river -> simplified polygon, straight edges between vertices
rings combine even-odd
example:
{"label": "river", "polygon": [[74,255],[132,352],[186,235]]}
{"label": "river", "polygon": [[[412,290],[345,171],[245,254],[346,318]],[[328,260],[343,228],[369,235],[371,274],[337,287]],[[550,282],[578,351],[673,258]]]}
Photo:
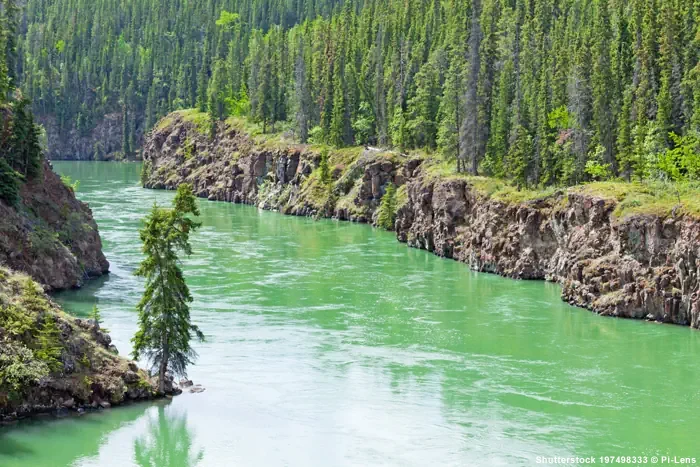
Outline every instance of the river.
{"label": "river", "polygon": [[[286,216],[246,206],[200,200],[202,227],[193,238],[194,255],[184,261],[185,274],[193,294],[192,316],[208,339],[195,347],[200,356],[188,375],[207,389],[203,394],[184,393],[168,403],[139,404],[66,419],[24,422],[0,432],[0,466],[28,466],[281,466],[389,465],[398,466],[457,465],[536,465],[536,456],[694,456],[700,458],[700,332],[681,327],[600,317],[560,302],[557,284],[517,281],[471,272],[467,266],[398,244],[393,235],[364,225]],[[174,193],[140,189],[138,163],[55,162],[56,171],[80,182],[78,196],[92,206],[111,266],[111,275],[56,297],[70,314],[85,317],[96,302],[121,354],[129,354],[142,282],[132,274],[141,258],[137,227],[154,202],[168,205]]]}

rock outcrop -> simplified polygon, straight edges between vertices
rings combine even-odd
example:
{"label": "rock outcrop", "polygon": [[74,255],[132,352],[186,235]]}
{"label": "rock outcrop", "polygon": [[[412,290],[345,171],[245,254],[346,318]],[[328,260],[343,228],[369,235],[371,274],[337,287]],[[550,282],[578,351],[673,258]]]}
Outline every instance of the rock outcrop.
{"label": "rock outcrop", "polygon": [[42,413],[58,413],[65,411],[99,410],[128,402],[149,399],[159,396],[156,382],[134,363],[118,356],[109,336],[95,321],[74,318],[61,311],[31,278],[0,266],[0,422],[6,422]]}
{"label": "rock outcrop", "polygon": [[687,215],[638,214],[619,218],[614,214],[618,201],[572,188],[529,202],[501,202],[479,191],[466,178],[434,176],[422,159],[373,149],[333,151],[330,158],[333,181],[327,188],[318,181],[319,148],[250,136],[234,123],[220,124],[213,138],[179,113],[169,115],[147,138],[144,153],[144,187],[174,189],[182,182],[191,183],[196,194],[207,199],[252,204],[287,214],[330,217],[374,224],[379,203],[389,182],[400,187],[395,229],[399,240],[442,256],[464,262],[474,269],[517,279],[544,279],[561,283],[563,300],[605,315],[652,320],[700,327],[700,219]]}
{"label": "rock outcrop", "polygon": [[19,206],[9,206],[0,200],[0,263],[18,271],[26,272],[49,290],[65,289],[80,286],[85,279],[107,273],[109,264],[104,256],[97,226],[87,205],[77,200],[73,192],[52,170],[49,164],[45,162],[41,176],[24,184],[21,189]]}

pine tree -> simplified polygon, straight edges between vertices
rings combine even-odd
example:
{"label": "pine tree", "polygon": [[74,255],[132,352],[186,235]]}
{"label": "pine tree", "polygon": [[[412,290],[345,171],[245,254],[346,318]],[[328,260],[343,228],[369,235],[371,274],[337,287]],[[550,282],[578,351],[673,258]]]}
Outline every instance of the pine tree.
{"label": "pine tree", "polygon": [[214,65],[214,70],[208,91],[208,102],[207,106],[209,115],[213,126],[219,121],[225,120],[228,115],[227,101],[230,97],[230,88],[228,82],[228,74],[226,64],[223,60],[218,60]]}
{"label": "pine tree", "polygon": [[504,155],[508,153],[509,149],[511,129],[511,119],[510,110],[514,94],[513,71],[513,65],[511,60],[507,60],[500,73],[499,79],[493,105],[494,106],[491,124],[491,136],[488,146],[485,164],[485,168],[488,175],[500,177],[505,176],[503,162]]}
{"label": "pine tree", "polygon": [[595,50],[592,75],[593,113],[593,123],[596,129],[597,141],[604,149],[604,155],[605,163],[610,164],[616,172],[616,162],[614,158],[614,133],[615,135],[613,108],[614,103],[612,70],[610,53],[611,49],[612,35],[611,23],[607,0],[599,0],[596,5],[596,17],[594,29],[595,34],[594,45]]}
{"label": "pine tree", "polygon": [[196,353],[191,346],[192,337],[204,341],[204,336],[197,326],[191,323],[189,305],[192,299],[179,264],[178,253],[191,254],[190,234],[198,228],[199,224],[190,219],[188,215],[199,216],[199,211],[190,185],[180,185],[171,210],[154,205],[140,232],[145,257],[135,274],[146,279],[145,292],[137,307],[139,314],[139,328],[132,340],[134,347],[133,355],[136,360],[145,355],[159,376],[159,391],[164,393],[166,376],[169,371],[177,375],[186,375],[186,367],[196,359]]}
{"label": "pine tree", "polygon": [[50,370],[55,371],[61,368],[61,364],[60,360],[62,349],[59,344],[60,332],[56,324],[55,318],[49,314],[45,314],[43,318],[43,323],[37,334],[37,340],[38,346],[34,351],[35,356],[47,364]]}
{"label": "pine tree", "polygon": [[19,200],[19,193],[20,181],[17,173],[8,163],[5,158],[0,157],[0,199],[11,206],[16,206]]}
{"label": "pine tree", "polygon": [[37,176],[41,170],[42,153],[39,141],[39,130],[34,122],[29,101],[22,97],[12,108],[12,132],[10,146],[8,149],[7,156],[9,164],[26,179],[31,179]]}
{"label": "pine tree", "polygon": [[456,159],[460,165],[461,160],[459,136],[461,131],[464,118],[464,113],[461,90],[462,90],[464,81],[464,62],[459,57],[455,57],[448,69],[439,111],[439,125],[437,139],[438,149],[449,159]]}
{"label": "pine tree", "polygon": [[0,35],[4,36],[2,42],[3,48],[1,52],[4,57],[0,60],[3,64],[2,68],[6,70],[6,76],[11,87],[19,87],[17,80],[17,74],[19,66],[18,51],[18,41],[20,37],[19,18],[19,12],[20,8],[16,0],[3,0],[2,7],[0,10],[0,20],[2,31],[0,31]]}
{"label": "pine tree", "polygon": [[519,126],[515,131],[515,139],[509,150],[505,163],[506,171],[519,188],[528,187],[528,176],[532,169],[532,156],[534,152],[532,136],[528,132],[523,126]]}
{"label": "pine tree", "polygon": [[396,188],[393,183],[389,183],[383,196],[377,212],[377,225],[386,230],[394,230],[396,214]]}
{"label": "pine tree", "polygon": [[149,129],[155,125],[157,117],[156,102],[156,81],[154,80],[149,88],[146,106],[146,128]]}
{"label": "pine tree", "polygon": [[7,46],[7,41],[6,34],[1,25],[0,27],[0,102],[4,102],[10,98],[11,84],[11,78],[9,72],[6,55],[2,52],[6,50]]}
{"label": "pine tree", "polygon": [[323,150],[321,154],[319,166],[319,178],[322,185],[330,185],[332,181],[331,173],[329,165],[329,155],[328,150]]}
{"label": "pine tree", "polygon": [[481,145],[482,135],[480,126],[482,123],[479,118],[480,96],[478,91],[479,83],[479,75],[481,68],[481,58],[480,50],[482,38],[482,31],[479,19],[481,12],[481,0],[472,0],[472,17],[469,38],[469,70],[465,98],[465,116],[460,134],[460,152],[461,168],[473,175],[478,175],[478,167],[481,157]]}
{"label": "pine tree", "polygon": [[346,103],[343,78],[340,69],[340,63],[334,67],[335,73],[333,84],[333,96],[331,118],[330,123],[330,127],[328,131],[328,142],[334,146],[341,147],[345,145],[347,140],[345,133],[346,109]]}
{"label": "pine tree", "polygon": [[199,69],[198,75],[197,86],[197,105],[200,112],[207,112],[207,95],[209,79],[208,76],[208,72],[207,49],[205,44],[204,52],[201,65]]}
{"label": "pine tree", "polygon": [[304,43],[300,40],[295,65],[295,93],[297,108],[295,117],[296,121],[297,133],[299,140],[303,143],[307,142],[310,128],[311,113],[310,109],[311,103],[311,97],[309,87],[305,57],[304,56]]}
{"label": "pine tree", "polygon": [[102,326],[103,321],[102,320],[101,313],[97,305],[95,304],[92,309],[88,318],[94,321],[98,328],[100,328],[102,332],[108,333],[110,331]]}

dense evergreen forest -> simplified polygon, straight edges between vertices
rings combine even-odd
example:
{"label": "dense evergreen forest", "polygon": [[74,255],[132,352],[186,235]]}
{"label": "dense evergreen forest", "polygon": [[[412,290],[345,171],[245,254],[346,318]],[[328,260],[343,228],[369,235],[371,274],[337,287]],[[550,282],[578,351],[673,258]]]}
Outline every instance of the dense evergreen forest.
{"label": "dense evergreen forest", "polygon": [[18,83],[18,54],[19,8],[14,0],[0,0],[0,199],[14,206],[17,202],[20,183],[37,175],[41,172],[42,150],[40,144],[40,129],[34,122],[30,103],[16,87]]}
{"label": "dense evergreen forest", "polygon": [[[457,162],[457,170],[512,179],[521,186],[576,184],[590,179],[621,178],[698,179],[700,169],[700,0],[345,0],[28,0],[15,55],[7,53],[10,76],[17,76],[39,115],[54,115],[61,128],[87,132],[107,113],[122,112],[124,153],[136,152],[138,129],[149,129],[170,110],[197,107],[217,119],[242,114],[260,123],[264,131],[289,131],[302,141],[323,142],[337,146],[367,144],[429,151]],[[6,36],[6,50],[14,48],[14,37]]]}

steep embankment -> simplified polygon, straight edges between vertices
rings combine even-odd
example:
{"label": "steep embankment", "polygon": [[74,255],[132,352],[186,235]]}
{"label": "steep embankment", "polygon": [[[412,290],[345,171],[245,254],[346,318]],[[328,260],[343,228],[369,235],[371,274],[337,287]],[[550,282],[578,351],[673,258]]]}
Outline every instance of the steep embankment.
{"label": "steep embankment", "polygon": [[379,203],[389,182],[399,186],[395,229],[398,239],[418,248],[467,263],[474,269],[520,279],[547,279],[562,284],[562,299],[605,315],[655,320],[700,328],[700,220],[679,210],[620,215],[623,207],[616,197],[601,195],[584,187],[555,192],[537,199],[521,201],[488,195],[479,185],[483,180],[441,175],[429,161],[396,153],[353,149],[332,152],[329,159],[333,182],[326,187],[319,178],[320,148],[249,136],[238,121],[219,125],[214,138],[210,137],[202,118],[190,112],[178,112],[165,118],[147,139],[144,154],[144,187],[172,189],[184,181],[192,184],[197,195],[213,200],[252,204],[289,214],[325,216],[362,222],[375,222]]}
{"label": "steep embankment", "polygon": [[[89,128],[81,131],[73,125],[66,129],[61,128],[58,124],[54,115],[38,115],[38,121],[46,130],[48,145],[45,156],[49,160],[120,160],[125,159],[123,152],[123,118],[121,112],[113,112],[98,118],[96,122]],[[143,130],[139,127],[134,130],[134,146],[138,147],[142,139]]]}
{"label": "steep embankment", "polygon": [[28,276],[0,267],[0,422],[13,420],[38,413],[47,413],[59,410],[83,410],[91,408],[106,408],[115,404],[154,397],[156,387],[143,370],[139,370],[135,364],[117,356],[110,337],[92,320],[75,319],[64,313],[44,293],[39,286]]}
{"label": "steep embankment", "polygon": [[16,270],[25,272],[49,289],[64,289],[79,286],[86,278],[100,275],[108,271],[109,265],[102,252],[99,232],[89,207],[76,199],[74,194],[51,169],[45,162],[41,175],[22,186],[20,193],[20,202],[18,206],[9,206],[0,200],[0,263]]}

